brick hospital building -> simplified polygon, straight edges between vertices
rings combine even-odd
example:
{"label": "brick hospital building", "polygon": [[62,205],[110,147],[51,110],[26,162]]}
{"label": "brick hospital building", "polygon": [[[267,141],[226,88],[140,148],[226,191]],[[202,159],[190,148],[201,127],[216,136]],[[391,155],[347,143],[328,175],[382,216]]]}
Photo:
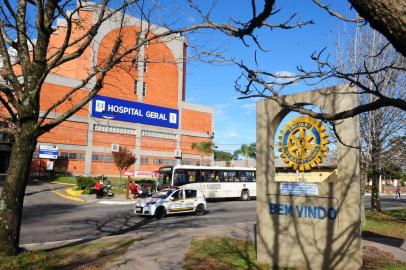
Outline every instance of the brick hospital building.
{"label": "brick hospital building", "polygon": [[[161,166],[178,163],[189,164],[210,163],[213,155],[196,152],[191,144],[213,140],[213,109],[205,106],[190,103],[185,100],[186,94],[186,63],[182,60],[186,58],[187,42],[183,36],[174,36],[169,38],[152,42],[143,46],[138,54],[138,61],[134,64],[129,61],[119,65],[109,72],[104,81],[103,87],[96,97],[69,119],[39,138],[37,148],[32,165],[32,173],[37,173],[40,167],[45,170],[47,160],[37,158],[40,145],[58,146],[59,156],[55,163],[55,169],[63,167],[69,172],[75,175],[117,175],[118,171],[112,159],[112,148],[124,147],[132,151],[137,159],[132,169],[141,173],[155,171]],[[41,97],[41,111],[43,112],[72,88],[80,84],[94,66],[106,59],[116,39],[121,23],[113,17],[110,21],[103,23],[91,47],[80,57],[65,64],[48,76],[43,86]],[[79,12],[78,16],[82,27],[73,33],[72,39],[79,37],[94,21],[97,15],[97,7],[90,7]],[[139,19],[130,16],[125,20],[124,33],[124,44],[134,42],[141,31]],[[80,89],[71,99],[52,110],[48,118],[56,117],[74,105],[81,97],[85,96],[92,87],[91,82],[89,87]],[[55,33],[53,35],[49,49],[57,48],[65,36],[66,24],[64,20],[58,19]],[[154,26],[152,33],[166,30]]]}

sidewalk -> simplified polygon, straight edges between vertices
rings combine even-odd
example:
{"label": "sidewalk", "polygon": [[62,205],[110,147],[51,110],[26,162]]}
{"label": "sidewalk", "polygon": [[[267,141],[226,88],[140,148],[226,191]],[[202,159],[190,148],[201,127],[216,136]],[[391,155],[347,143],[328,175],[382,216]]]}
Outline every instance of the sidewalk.
{"label": "sidewalk", "polygon": [[384,251],[388,252],[394,255],[397,259],[401,261],[406,262],[406,240],[403,240],[394,238],[380,237],[367,237],[363,236],[363,245],[366,246],[372,246]]}
{"label": "sidewalk", "polygon": [[126,195],[124,194],[117,194],[112,197],[107,197],[101,198],[99,199],[95,197],[95,194],[82,194],[74,189],[73,187],[69,186],[65,188],[57,191],[55,190],[52,191],[54,194],[67,200],[78,202],[96,203],[110,205],[129,205],[134,204],[138,201],[135,199],[126,199]]}
{"label": "sidewalk", "polygon": [[[161,234],[142,232],[138,233],[104,237],[92,241],[96,242],[99,241],[127,239],[144,239],[134,243],[125,254],[106,265],[104,269],[124,270],[137,269],[153,270],[158,269],[166,270],[177,269],[181,269],[185,255],[193,238],[205,237],[228,237],[246,240],[254,240],[254,223],[236,223],[238,224],[213,226],[202,228],[196,228],[172,230],[163,231]],[[406,262],[406,241],[403,240],[379,237],[363,237],[363,246],[372,246],[376,247],[380,250],[392,253],[397,259]],[[85,238],[72,240],[45,243],[29,244],[23,246],[31,250],[53,248],[70,244],[75,243],[87,242]]]}

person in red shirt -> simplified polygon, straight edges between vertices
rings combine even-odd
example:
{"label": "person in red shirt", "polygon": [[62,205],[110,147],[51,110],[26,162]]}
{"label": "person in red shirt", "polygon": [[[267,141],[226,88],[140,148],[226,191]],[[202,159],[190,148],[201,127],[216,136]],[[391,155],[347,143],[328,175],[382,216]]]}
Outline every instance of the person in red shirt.
{"label": "person in red shirt", "polygon": [[132,181],[130,185],[130,189],[133,196],[133,198],[135,198],[137,194],[137,187],[134,181]]}
{"label": "person in red shirt", "polygon": [[101,197],[102,187],[101,183],[98,181],[96,181],[95,186],[96,194],[96,198],[100,198]]}

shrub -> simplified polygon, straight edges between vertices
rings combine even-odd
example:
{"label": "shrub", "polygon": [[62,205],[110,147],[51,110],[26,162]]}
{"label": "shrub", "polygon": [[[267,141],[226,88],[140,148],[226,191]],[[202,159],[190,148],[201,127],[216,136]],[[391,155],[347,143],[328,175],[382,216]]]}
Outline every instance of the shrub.
{"label": "shrub", "polygon": [[65,176],[66,176],[67,171],[67,167],[63,166],[58,169],[60,170],[58,170],[60,175]]}
{"label": "shrub", "polygon": [[77,176],[76,179],[78,189],[84,190],[84,194],[89,194],[94,193],[94,188],[96,181],[102,180],[101,179],[101,177],[93,177]]}

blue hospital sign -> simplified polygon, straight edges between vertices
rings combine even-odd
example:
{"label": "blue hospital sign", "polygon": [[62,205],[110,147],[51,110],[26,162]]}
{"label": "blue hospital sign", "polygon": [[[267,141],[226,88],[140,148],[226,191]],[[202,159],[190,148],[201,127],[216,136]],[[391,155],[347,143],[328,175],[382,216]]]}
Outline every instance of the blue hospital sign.
{"label": "blue hospital sign", "polygon": [[168,108],[124,100],[102,96],[96,96],[92,102],[92,116],[102,118],[103,116],[110,117],[115,120],[138,123],[149,125],[171,128],[178,128],[178,118],[179,113],[177,109]]}

